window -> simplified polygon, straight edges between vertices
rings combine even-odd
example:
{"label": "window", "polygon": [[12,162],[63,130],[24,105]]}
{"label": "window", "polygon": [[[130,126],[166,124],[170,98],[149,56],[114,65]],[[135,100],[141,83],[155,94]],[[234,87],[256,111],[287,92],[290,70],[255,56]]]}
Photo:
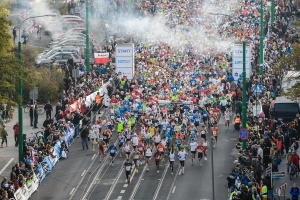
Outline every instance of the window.
{"label": "window", "polygon": [[55,60],[60,60],[62,57],[62,55],[60,54],[58,54],[53,57]]}
{"label": "window", "polygon": [[79,59],[79,56],[76,54],[72,54],[75,59]]}
{"label": "window", "polygon": [[70,58],[70,54],[63,54],[62,57],[63,60],[68,60]]}

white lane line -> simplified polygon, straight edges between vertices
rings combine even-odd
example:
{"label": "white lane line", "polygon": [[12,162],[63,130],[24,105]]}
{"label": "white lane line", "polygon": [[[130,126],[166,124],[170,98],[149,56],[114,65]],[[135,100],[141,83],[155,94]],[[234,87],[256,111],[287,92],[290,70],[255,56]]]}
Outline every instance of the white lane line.
{"label": "white lane line", "polygon": [[15,158],[11,158],[7,164],[1,169],[0,174],[1,175],[11,163],[14,159]]}
{"label": "white lane line", "polygon": [[[173,188],[175,184],[177,178],[180,168],[180,166],[179,166],[175,174],[174,179],[172,183],[171,188]],[[167,200],[169,200],[171,195],[171,192],[173,191],[170,190],[168,195],[166,199]]]}
{"label": "white lane line", "polygon": [[75,189],[76,188],[73,188],[70,193],[71,196],[73,193],[74,193]]}
{"label": "white lane line", "polygon": [[122,196],[118,196],[117,199],[118,200],[122,199]]}
{"label": "white lane line", "polygon": [[120,193],[125,193],[125,190],[121,190]]}
{"label": "white lane line", "polygon": [[169,167],[169,161],[166,165],[162,176],[161,179],[157,179],[161,181],[159,183],[157,187],[157,188],[153,197],[153,200],[156,200],[158,196],[160,190],[163,182],[164,180]]}
{"label": "white lane line", "polygon": [[[103,163],[97,173],[92,182],[89,186],[90,187],[86,190],[86,194],[85,194],[83,199],[85,199],[86,196],[91,189],[95,183],[97,178],[102,171],[104,167],[104,165]],[[82,177],[78,184],[77,185],[74,192],[69,199],[70,200],[72,200],[73,197],[76,192],[83,181],[85,177]],[[87,170],[87,171],[91,171],[90,170],[92,166],[96,160],[97,159],[93,160]],[[105,157],[103,161],[101,162],[105,163],[108,158],[109,157]]]}
{"label": "white lane line", "polygon": [[124,187],[128,187],[128,184],[124,184],[123,188]]}
{"label": "white lane line", "polygon": [[172,192],[173,194],[175,192],[176,188],[176,186],[174,186]]}
{"label": "white lane line", "polygon": [[94,160],[96,158],[96,154],[94,154],[91,160]]}
{"label": "white lane line", "polygon": [[[124,169],[122,166],[121,169],[120,168],[118,175],[117,173],[116,179],[110,188],[105,198],[106,200],[110,199],[110,196],[112,195],[114,188],[115,190],[116,184],[117,184],[119,179],[120,179],[122,172],[123,174]],[[122,165],[123,167],[123,164]]]}
{"label": "white lane line", "polygon": [[81,177],[85,175],[86,171],[85,169],[81,175]]}

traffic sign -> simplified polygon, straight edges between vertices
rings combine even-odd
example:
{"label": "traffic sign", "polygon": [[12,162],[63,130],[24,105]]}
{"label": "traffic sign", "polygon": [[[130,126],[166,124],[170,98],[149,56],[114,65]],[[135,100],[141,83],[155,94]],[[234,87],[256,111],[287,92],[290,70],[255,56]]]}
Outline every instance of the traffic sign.
{"label": "traffic sign", "polygon": [[249,136],[249,133],[247,129],[241,129],[239,133],[241,139],[243,140],[247,140]]}
{"label": "traffic sign", "polygon": [[261,86],[263,85],[254,85],[253,88],[254,93],[257,95],[258,94],[262,94],[263,87]]}
{"label": "traffic sign", "polygon": [[281,178],[285,177],[285,172],[284,171],[282,172],[272,172],[272,178]]}
{"label": "traffic sign", "polygon": [[272,170],[272,166],[270,166],[266,168],[266,175],[271,175]]}

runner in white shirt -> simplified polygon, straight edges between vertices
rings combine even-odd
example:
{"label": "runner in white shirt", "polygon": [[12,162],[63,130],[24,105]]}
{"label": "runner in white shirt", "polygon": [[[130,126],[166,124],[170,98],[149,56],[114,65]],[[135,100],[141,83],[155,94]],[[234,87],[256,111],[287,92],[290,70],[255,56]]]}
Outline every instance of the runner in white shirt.
{"label": "runner in white shirt", "polygon": [[157,146],[161,141],[161,137],[158,132],[157,134],[156,132],[156,134],[153,139],[156,147],[157,147]]}
{"label": "runner in white shirt", "polygon": [[229,128],[230,118],[232,114],[229,110],[228,108],[227,108],[224,114],[225,122],[225,127],[226,125],[229,130]]}
{"label": "runner in white shirt", "polygon": [[208,143],[204,137],[202,140],[203,151],[204,155],[204,160],[207,160],[207,155],[208,147]]}
{"label": "runner in white shirt", "polygon": [[175,155],[173,144],[170,150],[169,157],[169,161],[171,170],[171,174],[173,174],[174,169]]}
{"label": "runner in white shirt", "polygon": [[192,155],[192,165],[194,165],[193,161],[195,158],[196,150],[198,145],[193,138],[192,141],[190,143],[190,148]]}
{"label": "runner in white shirt", "polygon": [[145,154],[146,158],[147,171],[149,171],[149,167],[150,161],[149,163],[151,156],[152,158],[152,151],[150,145],[148,144],[146,148]]}
{"label": "runner in white shirt", "polygon": [[182,147],[180,152],[178,152],[178,156],[180,163],[181,167],[179,173],[179,175],[184,174],[184,166],[185,160],[187,156],[187,154]]}

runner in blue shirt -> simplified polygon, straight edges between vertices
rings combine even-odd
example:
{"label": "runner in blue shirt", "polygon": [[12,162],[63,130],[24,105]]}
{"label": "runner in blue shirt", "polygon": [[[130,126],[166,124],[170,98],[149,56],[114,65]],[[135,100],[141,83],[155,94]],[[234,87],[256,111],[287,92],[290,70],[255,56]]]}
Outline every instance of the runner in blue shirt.
{"label": "runner in blue shirt", "polygon": [[109,151],[111,162],[111,166],[114,166],[114,163],[113,165],[115,157],[117,153],[117,148],[111,140],[111,143],[107,150],[108,153]]}

